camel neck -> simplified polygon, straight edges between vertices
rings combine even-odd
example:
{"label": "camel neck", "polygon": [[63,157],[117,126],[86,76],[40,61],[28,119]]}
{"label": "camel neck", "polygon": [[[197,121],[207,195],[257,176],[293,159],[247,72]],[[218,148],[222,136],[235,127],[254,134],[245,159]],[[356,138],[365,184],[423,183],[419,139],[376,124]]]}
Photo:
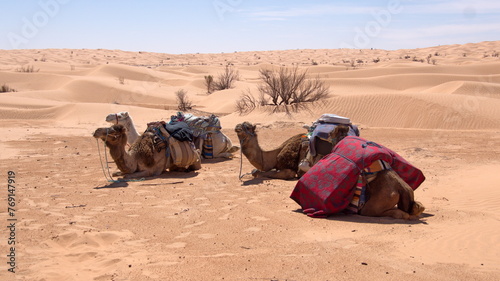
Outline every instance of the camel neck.
{"label": "camel neck", "polygon": [[253,135],[255,136],[250,136],[243,140],[241,144],[242,153],[244,154],[252,165],[259,170],[263,171],[267,171],[271,169],[275,166],[277,159],[278,150],[265,151],[260,147],[257,135]]}

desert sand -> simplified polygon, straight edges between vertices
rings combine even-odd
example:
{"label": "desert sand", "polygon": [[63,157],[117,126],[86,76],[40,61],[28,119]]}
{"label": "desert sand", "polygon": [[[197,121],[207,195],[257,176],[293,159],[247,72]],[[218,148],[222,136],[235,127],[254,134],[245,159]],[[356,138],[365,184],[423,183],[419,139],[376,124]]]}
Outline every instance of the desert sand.
{"label": "desert sand", "polygon": [[[407,50],[298,50],[177,55],[154,53],[80,49],[0,50],[0,86],[5,84],[16,92],[0,93],[0,147],[2,194],[0,217],[3,227],[0,232],[0,280],[374,280],[500,280],[500,106],[500,41]],[[100,164],[97,141],[91,136],[95,129],[109,125],[104,119],[110,112],[129,111],[140,133],[149,121],[169,120],[178,111],[175,91],[186,89],[195,114],[218,114],[224,131],[237,144],[234,126],[243,121],[257,123],[262,147],[269,150],[296,133],[305,133],[304,124],[309,125],[325,112],[348,117],[361,128],[361,136],[391,148],[423,171],[427,179],[414,193],[427,208],[420,220],[412,221],[339,214],[325,219],[313,219],[303,214],[297,204],[288,197],[297,181],[238,178],[241,159],[243,174],[254,168],[239,153],[232,159],[203,160],[202,170],[189,173],[171,172],[141,181],[111,183],[106,181]],[[271,112],[270,108],[258,108],[244,116],[235,111],[235,102],[245,91],[257,95],[259,68],[296,65],[323,79],[330,87],[331,97],[292,115]],[[219,74],[227,63],[233,64],[242,76],[233,89],[206,94],[203,76]],[[8,214],[8,171],[15,172],[15,207]],[[15,246],[15,273],[9,272],[9,255]],[[16,70],[31,65],[37,72],[23,73]],[[14,221],[15,230],[4,227]]]}

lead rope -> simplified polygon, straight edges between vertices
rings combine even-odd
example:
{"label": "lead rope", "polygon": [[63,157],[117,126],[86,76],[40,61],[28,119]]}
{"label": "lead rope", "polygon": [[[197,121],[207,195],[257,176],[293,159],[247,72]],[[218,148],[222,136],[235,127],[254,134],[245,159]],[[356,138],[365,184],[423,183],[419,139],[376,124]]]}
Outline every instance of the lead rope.
{"label": "lead rope", "polygon": [[[239,176],[239,180],[242,181],[242,179],[244,176],[252,174],[253,173],[246,173],[242,175],[242,171],[243,153],[242,154],[243,146],[243,141],[247,139],[240,140],[240,163]],[[253,137],[253,134],[247,131],[246,127],[242,128],[244,129],[246,133],[252,135]],[[261,157],[263,157],[262,155],[261,153]]]}
{"label": "lead rope", "polygon": [[[101,165],[102,170],[105,177],[108,182],[116,182],[118,181],[114,180],[110,172],[110,168],[109,168],[106,150],[105,140],[103,143],[104,147],[105,160],[106,164],[106,169],[103,164],[99,143],[97,138],[96,141],[98,149],[99,158]],[[107,140],[109,131],[107,130],[106,136],[106,140]],[[106,172],[107,169],[107,174]]]}
{"label": "lead rope", "polygon": [[[129,182],[142,181],[146,180],[144,178],[138,179],[126,179],[114,180],[110,172],[109,162],[107,157],[105,140],[104,143],[103,141],[105,160],[106,164],[106,168],[104,168],[104,165],[102,161],[102,158],[98,140],[97,138],[96,141],[98,149],[99,158],[101,165],[102,170],[105,177],[108,182],[116,183],[121,182]],[[109,131],[107,130],[106,136],[106,140],[107,140]],[[106,171],[107,169],[107,173],[106,175]]]}

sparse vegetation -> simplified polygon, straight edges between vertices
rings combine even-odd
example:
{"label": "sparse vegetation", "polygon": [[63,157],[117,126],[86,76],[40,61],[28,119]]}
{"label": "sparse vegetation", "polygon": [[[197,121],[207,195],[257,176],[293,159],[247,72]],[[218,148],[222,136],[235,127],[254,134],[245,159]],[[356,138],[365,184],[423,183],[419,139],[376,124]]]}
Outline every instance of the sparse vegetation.
{"label": "sparse vegetation", "polygon": [[376,63],[380,62],[380,58],[378,57],[375,59],[373,59],[373,62]]}
{"label": "sparse vegetation", "polygon": [[38,72],[39,70],[40,69],[35,69],[33,65],[28,65],[26,66],[21,66],[21,67],[16,69],[17,72],[29,73]]}
{"label": "sparse vegetation", "polygon": [[254,97],[251,94],[249,90],[245,93],[241,95],[239,100],[236,101],[236,109],[240,115],[248,113],[252,111],[256,108],[258,104],[258,100]]}
{"label": "sparse vegetation", "polygon": [[240,76],[239,75],[239,71],[234,68],[229,62],[228,64],[226,64],[224,72],[220,73],[217,78],[213,83],[214,90],[217,91],[222,90],[229,89],[233,88],[234,82],[238,80],[239,80]]}
{"label": "sparse vegetation", "polygon": [[205,81],[205,85],[207,88],[207,94],[211,94],[214,90],[214,80],[212,75],[207,75],[209,76],[204,76]]}
{"label": "sparse vegetation", "polygon": [[17,91],[6,84],[3,84],[0,88],[0,93],[11,92],[15,92]]}
{"label": "sparse vegetation", "polygon": [[326,98],[329,94],[329,88],[317,77],[313,79],[307,78],[307,71],[299,71],[298,67],[291,68],[281,67],[277,70],[261,69],[260,72],[260,79],[262,83],[258,88],[261,95],[261,104],[273,105],[277,107],[283,105],[292,105],[296,106],[305,103],[314,102]]}
{"label": "sparse vegetation", "polygon": [[125,83],[125,77],[123,76],[119,76],[118,78],[119,84],[124,85]]}
{"label": "sparse vegetation", "polygon": [[182,111],[186,111],[192,108],[192,102],[188,100],[187,96],[187,92],[183,89],[180,89],[175,93],[177,98],[178,104],[178,109]]}

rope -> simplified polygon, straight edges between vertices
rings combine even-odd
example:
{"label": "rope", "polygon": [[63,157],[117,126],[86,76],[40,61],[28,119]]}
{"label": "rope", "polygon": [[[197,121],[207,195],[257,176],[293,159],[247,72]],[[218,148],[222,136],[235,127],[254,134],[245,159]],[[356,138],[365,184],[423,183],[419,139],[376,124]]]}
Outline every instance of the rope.
{"label": "rope", "polygon": [[[142,181],[146,180],[144,178],[138,179],[124,179],[114,180],[110,172],[109,162],[107,157],[105,140],[104,143],[103,141],[105,160],[106,164],[106,168],[105,169],[102,160],[101,152],[99,146],[98,139],[96,139],[96,141],[98,149],[99,158],[101,165],[102,170],[105,177],[108,182],[116,183],[121,182],[131,182]],[[108,129],[106,135],[106,139],[107,141],[109,131]],[[106,171],[107,169],[107,173],[106,175]]]}
{"label": "rope", "polygon": [[[243,151],[243,141],[245,141],[248,137],[244,139],[241,139],[240,142],[240,163],[239,176],[239,180],[242,181],[242,178],[247,175],[251,175],[253,173],[247,173],[242,175],[242,170],[243,154],[242,149]],[[248,131],[246,127],[243,126],[244,131],[248,134],[252,136],[254,136],[256,135]],[[262,155],[261,156],[262,158]]]}

